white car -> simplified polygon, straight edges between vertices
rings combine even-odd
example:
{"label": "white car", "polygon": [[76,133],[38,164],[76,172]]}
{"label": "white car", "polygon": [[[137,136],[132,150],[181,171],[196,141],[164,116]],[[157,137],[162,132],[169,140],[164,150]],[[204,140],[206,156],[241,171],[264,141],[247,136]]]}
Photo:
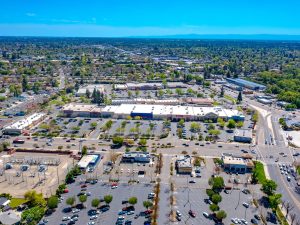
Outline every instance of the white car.
{"label": "white car", "polygon": [[176,215],[179,217],[183,216],[182,215],[178,209],[176,212]]}
{"label": "white car", "polygon": [[245,202],[244,201],[242,205],[246,208],[249,208],[249,204]]}
{"label": "white car", "polygon": [[96,223],[93,221],[91,221],[86,224],[88,225],[94,225]]}
{"label": "white car", "polygon": [[244,224],[247,225],[249,223],[244,219],[239,220]]}
{"label": "white car", "polygon": [[238,224],[238,219],[236,218],[231,218],[232,223],[237,224]]}
{"label": "white car", "polygon": [[203,212],[203,217],[204,215],[207,219],[209,216],[209,214],[207,212]]}
{"label": "white car", "polygon": [[68,217],[64,217],[63,216],[62,221],[67,221],[71,219],[71,217],[67,216]]}
{"label": "white car", "polygon": [[80,210],[79,209],[75,209],[73,210],[72,211],[73,214],[80,212]]}
{"label": "white car", "polygon": [[98,216],[96,215],[94,215],[90,217],[90,220],[94,220],[98,218]]}

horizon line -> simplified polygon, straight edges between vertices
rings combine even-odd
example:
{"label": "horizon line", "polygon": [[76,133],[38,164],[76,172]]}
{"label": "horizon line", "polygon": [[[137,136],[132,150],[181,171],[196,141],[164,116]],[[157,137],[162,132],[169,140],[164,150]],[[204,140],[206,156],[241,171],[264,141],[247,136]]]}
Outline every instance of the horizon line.
{"label": "horizon line", "polygon": [[[201,40],[255,40],[260,41],[258,40],[273,41],[300,41],[300,34],[262,34],[264,33],[258,34],[202,34],[193,33],[189,34],[181,34],[159,35],[141,35],[119,36],[69,36],[47,35],[0,35],[0,38],[80,38],[90,38],[92,39],[97,38],[106,39],[104,38],[119,39],[172,39]],[[283,39],[269,39],[266,37],[282,37]],[[297,39],[289,39],[294,37],[297,37]],[[226,39],[225,37],[231,37],[233,38]],[[256,37],[258,38],[251,39],[250,37]],[[283,38],[285,37],[288,39]]]}

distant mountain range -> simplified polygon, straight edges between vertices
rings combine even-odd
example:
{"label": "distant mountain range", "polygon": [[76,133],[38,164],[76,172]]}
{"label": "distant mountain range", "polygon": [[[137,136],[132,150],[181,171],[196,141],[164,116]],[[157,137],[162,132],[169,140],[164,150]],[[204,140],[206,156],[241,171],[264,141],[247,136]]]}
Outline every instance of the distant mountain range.
{"label": "distant mountain range", "polygon": [[283,40],[292,41],[300,41],[300,35],[283,35],[263,34],[213,34],[180,34],[176,35],[172,35],[154,36],[132,36],[128,38],[155,38],[160,39],[158,38],[165,39],[215,39],[222,40],[220,39],[229,40],[280,40],[285,41]]}

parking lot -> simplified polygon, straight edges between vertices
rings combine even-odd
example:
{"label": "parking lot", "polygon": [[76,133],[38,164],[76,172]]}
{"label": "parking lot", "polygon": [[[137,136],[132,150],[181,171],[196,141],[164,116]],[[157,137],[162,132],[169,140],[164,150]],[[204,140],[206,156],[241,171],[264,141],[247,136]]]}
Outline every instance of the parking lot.
{"label": "parking lot", "polygon": [[[124,217],[123,221],[131,221],[131,223],[127,222],[129,224],[135,224],[139,225],[144,223],[147,219],[143,214],[140,215],[141,212],[147,211],[142,202],[148,200],[148,194],[153,191],[153,186],[149,184],[138,184],[130,185],[126,183],[118,183],[118,188],[112,188],[111,183],[103,183],[99,182],[95,184],[87,184],[86,191],[88,195],[87,201],[84,204],[86,208],[80,209],[78,213],[74,213],[70,212],[65,213],[64,210],[69,207],[66,203],[66,199],[69,197],[76,196],[81,190],[81,186],[85,183],[80,181],[82,177],[78,177],[76,182],[68,186],[69,193],[63,195],[61,202],[58,207],[56,211],[51,215],[44,217],[49,221],[47,224],[55,225],[64,223],[66,224],[70,222],[69,220],[64,222],[62,221],[63,217],[67,217],[76,214],[78,215],[78,221],[76,221],[76,224],[87,224],[90,222],[94,222],[94,224],[101,224],[108,225],[115,224],[119,216]],[[90,210],[96,209],[91,206],[92,199],[96,198],[101,199],[106,195],[112,195],[113,199],[109,205],[110,207],[108,211],[102,212],[101,207],[106,203],[102,202],[100,203],[100,210],[94,214],[98,217],[91,217],[92,211]],[[129,204],[122,204],[122,201],[128,200],[131,197],[137,197],[137,204],[133,205],[135,209],[133,214],[129,215],[120,213],[124,207],[131,205]],[[79,202],[77,199],[77,203]]]}

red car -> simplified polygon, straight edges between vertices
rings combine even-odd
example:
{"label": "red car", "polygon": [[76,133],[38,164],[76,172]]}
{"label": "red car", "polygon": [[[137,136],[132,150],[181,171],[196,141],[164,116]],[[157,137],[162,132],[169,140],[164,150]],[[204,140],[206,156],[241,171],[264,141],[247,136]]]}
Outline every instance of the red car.
{"label": "red car", "polygon": [[67,193],[70,191],[67,189],[66,189],[62,192]]}
{"label": "red car", "polygon": [[145,214],[150,214],[154,211],[152,210],[147,210],[146,209]]}
{"label": "red car", "polygon": [[86,188],[87,186],[88,185],[85,184],[81,185],[81,188]]}
{"label": "red car", "polygon": [[188,210],[190,211],[188,212],[190,216],[194,218],[195,217],[196,217],[195,211],[194,213],[192,210]]}

